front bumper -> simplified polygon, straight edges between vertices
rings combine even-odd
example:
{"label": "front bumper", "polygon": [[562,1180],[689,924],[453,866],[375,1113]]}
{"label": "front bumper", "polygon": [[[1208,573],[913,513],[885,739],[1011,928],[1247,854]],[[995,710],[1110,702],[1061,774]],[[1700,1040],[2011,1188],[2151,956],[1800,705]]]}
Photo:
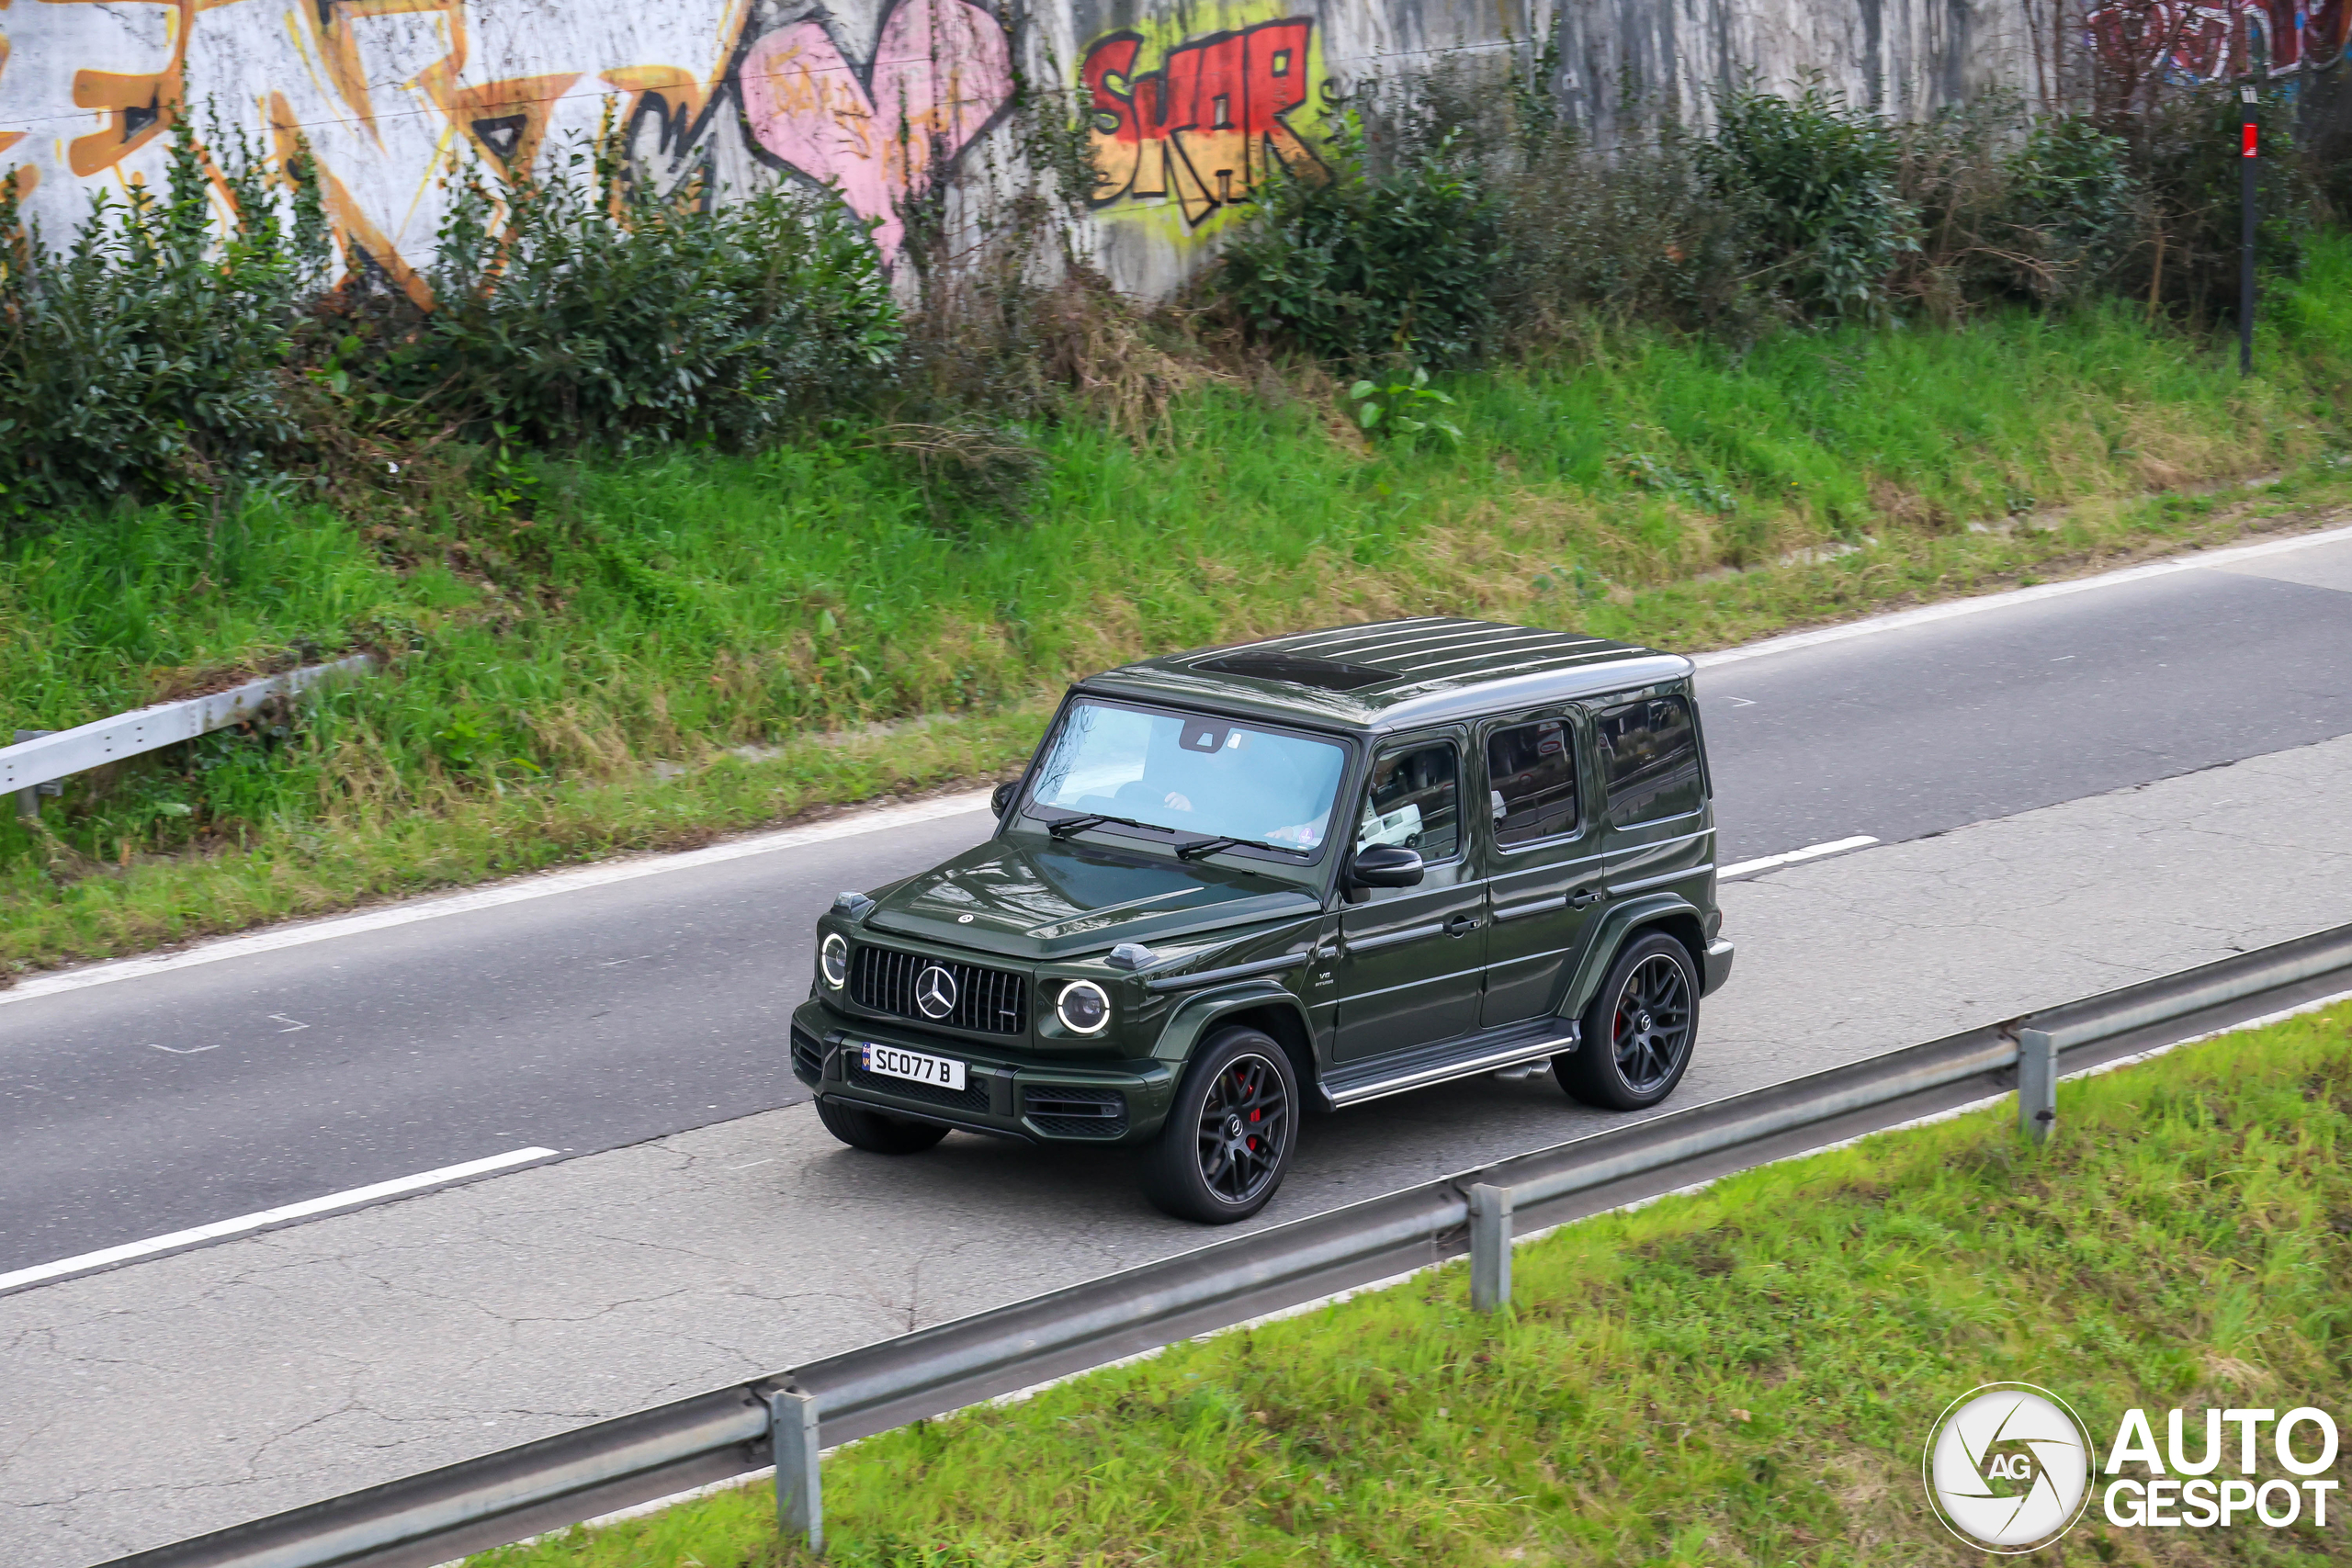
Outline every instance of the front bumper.
{"label": "front bumper", "polygon": [[[1157,1134],[1177,1085],[1170,1065],[1149,1059],[1082,1066],[896,1024],[845,1019],[813,998],[795,1010],[790,1025],[790,1052],[794,1075],[819,1095],[960,1129],[1043,1143],[1137,1144]],[[859,1064],[859,1045],[871,1042],[951,1058],[967,1064],[966,1089],[956,1090],[867,1073]]]}
{"label": "front bumper", "polygon": [[1735,953],[1734,946],[1730,942],[1719,939],[1709,945],[1704,957],[1704,972],[1702,995],[1711,995],[1724,984],[1732,970]]}

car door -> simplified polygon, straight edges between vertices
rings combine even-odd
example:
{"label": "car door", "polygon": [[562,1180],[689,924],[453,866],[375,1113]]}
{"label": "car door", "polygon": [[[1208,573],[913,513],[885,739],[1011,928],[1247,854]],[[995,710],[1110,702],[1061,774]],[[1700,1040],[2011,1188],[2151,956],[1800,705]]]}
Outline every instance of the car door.
{"label": "car door", "polygon": [[1542,1016],[1556,1010],[1563,966],[1580,953],[1605,895],[1600,835],[1585,805],[1589,796],[1582,767],[1584,718],[1573,709],[1555,709],[1487,721],[1476,732],[1487,811],[1478,831],[1487,880],[1491,925],[1481,1022],[1489,1028]]}
{"label": "car door", "polygon": [[1595,759],[1605,799],[1604,849],[1611,897],[1625,897],[1711,874],[1713,840],[1702,766],[1696,717],[1687,691],[1655,688],[1591,704]]}
{"label": "car door", "polygon": [[1334,1060],[1357,1061],[1466,1035],[1477,1028],[1486,949],[1486,892],[1467,849],[1463,809],[1464,732],[1455,730],[1392,742],[1377,752],[1358,808],[1355,848],[1389,843],[1417,850],[1424,859],[1424,880],[1414,888],[1368,889],[1362,901],[1342,907],[1337,974],[1339,1008]]}

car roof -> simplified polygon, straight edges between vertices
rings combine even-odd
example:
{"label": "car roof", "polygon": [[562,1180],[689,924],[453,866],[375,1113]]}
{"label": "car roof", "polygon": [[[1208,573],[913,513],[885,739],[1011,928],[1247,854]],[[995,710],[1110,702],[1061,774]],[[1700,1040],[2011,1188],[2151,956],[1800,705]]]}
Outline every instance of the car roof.
{"label": "car roof", "polygon": [[1130,664],[1082,681],[1080,689],[1107,694],[1238,710],[1283,719],[1388,730],[1644,687],[1689,676],[1694,666],[1684,657],[1578,633],[1443,616],[1428,616],[1363,624],[1183,652]]}

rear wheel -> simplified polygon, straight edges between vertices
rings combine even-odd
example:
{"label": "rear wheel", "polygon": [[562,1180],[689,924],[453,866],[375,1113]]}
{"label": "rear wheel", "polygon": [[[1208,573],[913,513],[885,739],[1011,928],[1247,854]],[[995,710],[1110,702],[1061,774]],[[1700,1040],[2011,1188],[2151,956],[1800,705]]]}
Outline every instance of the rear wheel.
{"label": "rear wheel", "polygon": [[1201,1049],[1181,1084],[1159,1136],[1146,1156],[1142,1176],[1145,1192],[1154,1204],[1173,1216],[1211,1224],[1233,1223],[1255,1213],[1269,1201],[1286,1172],[1295,1143],[1299,1095],[1288,1055],[1276,1042],[1255,1029],[1233,1028],[1213,1036]]}
{"label": "rear wheel", "polygon": [[937,1124],[904,1118],[830,1098],[820,1098],[815,1102],[821,1122],[838,1139],[850,1146],[888,1155],[915,1154],[930,1149],[944,1138],[949,1129]]}
{"label": "rear wheel", "polygon": [[1580,1044],[1576,1052],[1555,1058],[1555,1074],[1565,1091],[1589,1105],[1621,1111],[1641,1110],[1663,1101],[1676,1088],[1689,1065],[1698,1023],[1699,983],[1688,951],[1674,937],[1657,932],[1636,938],[1621,952],[1582,1021]]}

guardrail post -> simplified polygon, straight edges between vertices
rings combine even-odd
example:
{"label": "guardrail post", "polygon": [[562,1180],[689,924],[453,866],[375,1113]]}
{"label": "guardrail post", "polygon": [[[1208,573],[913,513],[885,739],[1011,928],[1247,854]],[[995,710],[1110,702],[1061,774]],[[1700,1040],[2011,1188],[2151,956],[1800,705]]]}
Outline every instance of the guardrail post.
{"label": "guardrail post", "polygon": [[[62,788],[57,783],[40,784],[16,792],[19,816],[30,821],[39,819],[39,796],[62,794]],[[14,744],[42,738],[55,732],[50,730],[18,728],[14,731]]]}
{"label": "guardrail post", "polygon": [[2019,1125],[2037,1144],[2046,1142],[2055,1122],[2055,1091],[2057,1077],[2057,1054],[2050,1032],[2022,1027],[2017,1031],[2018,1049],[2018,1079]]}
{"label": "guardrail post", "polygon": [[1469,1190],[1472,1304],[1475,1311],[1490,1314],[1508,1306],[1511,1295],[1510,1272],[1513,1197],[1510,1189],[1484,1183],[1474,1185]]}
{"label": "guardrail post", "polygon": [[770,1397],[772,1447],[775,1461],[776,1510],[780,1539],[804,1534],[812,1553],[821,1554],[823,1546],[819,1409],[816,1396],[786,1388]]}

